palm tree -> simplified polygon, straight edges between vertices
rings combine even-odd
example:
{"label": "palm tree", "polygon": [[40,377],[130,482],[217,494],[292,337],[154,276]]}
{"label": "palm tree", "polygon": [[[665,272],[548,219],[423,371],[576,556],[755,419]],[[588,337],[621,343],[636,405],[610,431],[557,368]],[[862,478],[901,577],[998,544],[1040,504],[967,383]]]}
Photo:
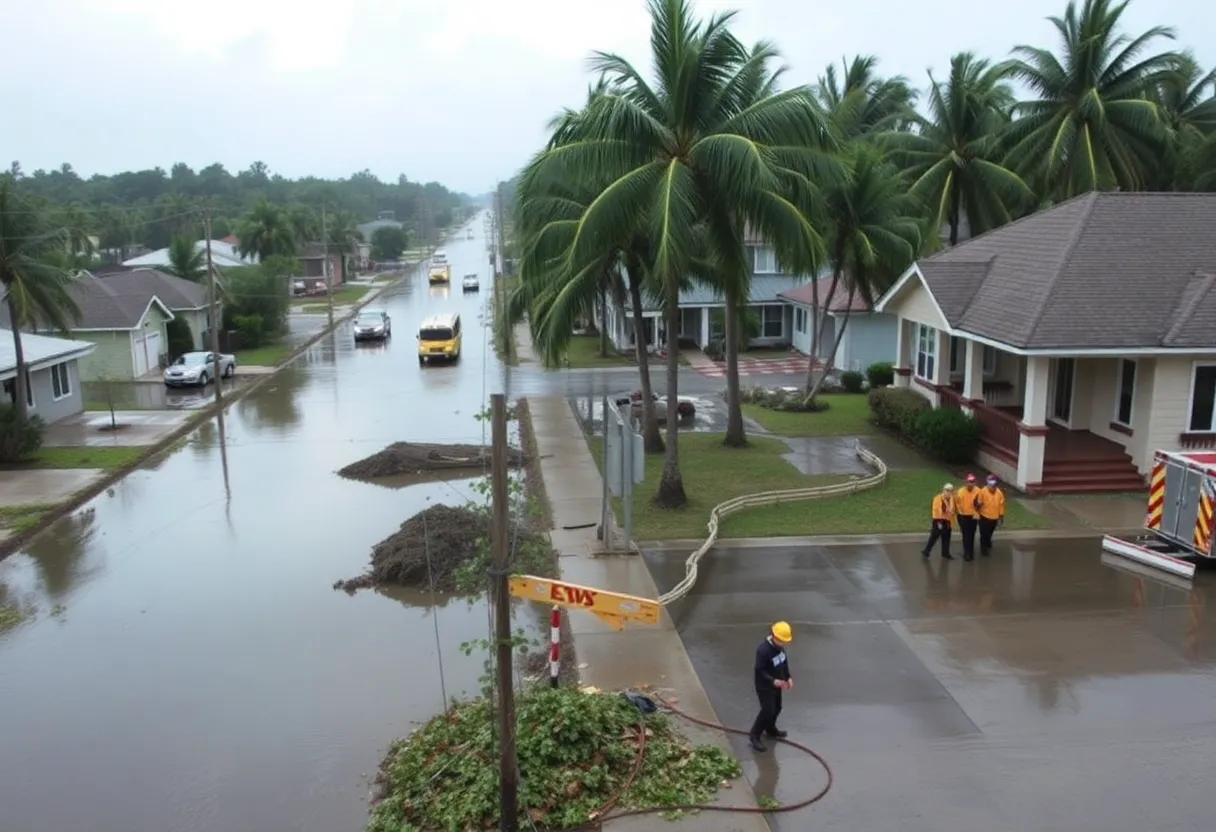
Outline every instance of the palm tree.
{"label": "palm tree", "polygon": [[1014,111],[1015,121],[1008,136],[1010,145],[1008,164],[1037,185],[1041,196],[1063,199],[1093,190],[1141,190],[1150,179],[1164,150],[1165,131],[1157,106],[1145,93],[1177,65],[1178,55],[1168,52],[1143,55],[1157,38],[1174,39],[1173,29],[1156,26],[1133,38],[1119,32],[1119,23],[1128,1],[1084,0],[1079,9],[1076,0],[1069,1],[1064,17],[1049,17],[1062,39],[1059,57],[1046,49],[1022,45],[1015,48],[1016,59],[1006,65],[1008,72],[1031,88],[1037,98],[1017,103]]}
{"label": "palm tree", "polygon": [[877,74],[878,59],[874,56],[858,56],[849,61],[842,58],[843,75],[838,77],[835,64],[829,64],[814,86],[815,97],[830,116],[833,125],[842,139],[853,139],[904,126],[918,97],[904,76],[884,78]]}
{"label": "palm tree", "polygon": [[239,251],[243,257],[255,253],[261,261],[277,256],[294,257],[297,252],[297,239],[295,231],[286,212],[279,206],[261,197],[252,206],[240,224],[237,234],[239,241]]}
{"label": "palm tree", "polygon": [[185,236],[174,236],[171,241],[168,252],[168,265],[163,269],[172,274],[199,284],[206,275],[206,260],[204,251],[200,250],[196,242]]}
{"label": "palm tree", "polygon": [[60,331],[67,331],[80,317],[80,312],[70,292],[76,272],[65,264],[72,233],[68,228],[54,223],[51,215],[21,193],[9,175],[0,176],[0,284],[3,288],[13,338],[16,376],[14,380],[15,402],[18,424],[24,424],[28,416],[27,370],[22,341],[22,327],[44,321]]}
{"label": "palm tree", "polygon": [[342,271],[344,280],[349,279],[351,262],[357,254],[358,244],[363,241],[362,235],[358,230],[358,217],[350,211],[340,210],[326,217],[326,227],[328,234],[327,251],[339,254],[342,259]]}
{"label": "palm tree", "polygon": [[[799,205],[825,170],[823,122],[806,88],[780,92],[747,106],[743,68],[757,60],[727,29],[732,14],[717,15],[703,22],[694,19],[688,0],[650,0],[652,57],[657,76],[651,84],[623,57],[598,52],[592,66],[608,81],[608,90],[595,97],[574,126],[572,140],[545,152],[525,174],[532,189],[588,171],[609,183],[581,215],[569,250],[570,275],[598,266],[607,252],[638,235],[647,240],[650,262],[645,265],[662,301],[666,329],[668,413],[676,413],[679,377],[679,291],[689,278],[707,227],[715,261],[724,269],[740,274],[748,270],[739,225],[745,222],[776,247],[786,263],[812,268],[822,241]],[[669,509],[687,503],[679,462],[676,419],[668,419],[666,457],[654,503]]]}
{"label": "palm tree", "polygon": [[1188,51],[1178,56],[1175,67],[1161,76],[1149,92],[1157,105],[1166,129],[1167,151],[1161,160],[1160,172],[1156,185],[1160,189],[1189,190],[1194,186],[1195,172],[1189,168],[1189,163],[1206,138],[1216,133],[1216,69],[1206,72]]}
{"label": "palm tree", "polygon": [[944,84],[930,75],[927,116],[914,112],[911,117],[916,129],[910,132],[889,132],[882,137],[892,156],[912,179],[911,193],[927,207],[936,226],[949,225],[949,245],[958,244],[960,221],[965,216],[972,234],[982,232],[1011,221],[1014,208],[1028,204],[1035,197],[1022,178],[1001,164],[1000,134],[1007,128],[1006,113],[1012,103],[1012,91],[1002,80],[1005,70],[966,52],[952,56],[948,78]]}
{"label": "palm tree", "polygon": [[[827,188],[825,195],[827,213],[832,219],[827,232],[828,258],[832,271],[829,298],[842,281],[846,282],[850,307],[856,295],[871,304],[914,259],[920,242],[919,203],[905,192],[903,180],[897,168],[886,160],[881,150],[868,142],[853,142],[848,152],[851,174],[847,179]],[[818,380],[809,390],[805,403],[812,404],[826,377],[826,368],[832,366],[849,319],[847,315],[841,317],[837,333]],[[820,312],[819,332],[826,321],[826,309]]]}
{"label": "palm tree", "polygon": [[309,205],[301,203],[293,203],[287,207],[286,211],[298,240],[311,240],[320,238],[321,234],[319,216]]}

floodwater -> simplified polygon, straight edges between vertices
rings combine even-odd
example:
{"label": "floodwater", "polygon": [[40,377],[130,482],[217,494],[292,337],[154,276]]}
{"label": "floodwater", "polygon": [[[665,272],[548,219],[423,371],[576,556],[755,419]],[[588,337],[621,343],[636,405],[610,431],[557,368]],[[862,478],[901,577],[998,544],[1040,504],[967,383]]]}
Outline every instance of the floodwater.
{"label": "floodwater", "polygon": [[[747,728],[757,712],[751,669],[753,652],[774,619],[788,619],[795,635],[787,651],[796,689],[785,694],[780,726],[827,756],[837,779],[826,799],[812,808],[769,817],[775,832],[820,828],[965,832],[969,830],[1196,830],[1212,828],[1210,772],[1216,744],[1216,575],[1206,569],[1193,584],[1138,574],[1103,562],[1098,539],[1032,544],[998,542],[994,556],[969,563],[921,559],[916,545],[717,549],[704,559],[694,594],[670,609],[693,663],[723,723]],[[731,737],[756,792],[788,804],[813,795],[824,781],[817,764],[786,745],[759,755],[746,748],[746,738]],[[660,592],[683,576],[683,552],[646,554]]]}
{"label": "floodwater", "polygon": [[[341,479],[331,472],[398,440],[481,442],[485,433],[475,415],[505,382],[480,317],[490,294],[490,272],[480,216],[473,221],[476,239],[447,242],[456,287],[432,290],[418,272],[376,302],[392,315],[394,337],[388,345],[354,345],[348,324],[312,347],[305,357],[231,408],[222,423],[209,421],[184,448],[152,469],[139,471],[0,564],[0,595],[36,611],[30,620],[0,636],[0,829],[4,832],[92,832],[280,830],[335,832],[362,828],[367,787],[385,744],[441,709],[444,697],[477,690],[483,656],[463,657],[459,643],[488,636],[487,608],[455,601],[430,608],[427,593],[345,595],[330,586],[365,570],[371,546],[431,501],[460,505],[472,496],[469,479],[386,488]],[[414,336],[423,317],[445,309],[461,313],[464,324],[464,355],[457,365],[418,367]],[[476,271],[482,275],[482,292],[462,294],[460,276]]]}

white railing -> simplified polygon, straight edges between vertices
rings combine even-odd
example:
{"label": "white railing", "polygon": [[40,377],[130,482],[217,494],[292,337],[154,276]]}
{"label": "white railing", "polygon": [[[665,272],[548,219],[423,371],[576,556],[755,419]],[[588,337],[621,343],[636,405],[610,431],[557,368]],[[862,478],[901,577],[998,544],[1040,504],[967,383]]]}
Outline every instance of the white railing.
{"label": "white railing", "polygon": [[687,558],[685,566],[685,577],[669,591],[658,598],[658,604],[666,605],[682,598],[689,593],[697,581],[699,560],[717,543],[721,521],[726,517],[749,508],[777,505],[783,503],[818,499],[852,494],[877,487],[885,482],[888,472],[887,464],[857,441],[856,446],[856,455],[876,472],[872,475],[835,484],[798,489],[765,492],[737,497],[719,504],[712,509],[708,523],[708,538]]}

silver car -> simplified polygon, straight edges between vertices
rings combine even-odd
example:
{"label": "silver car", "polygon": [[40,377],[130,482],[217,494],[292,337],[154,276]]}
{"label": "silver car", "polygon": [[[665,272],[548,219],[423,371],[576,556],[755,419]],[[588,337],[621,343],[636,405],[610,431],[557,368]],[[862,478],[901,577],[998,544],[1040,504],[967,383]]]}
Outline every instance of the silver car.
{"label": "silver car", "polygon": [[356,342],[366,340],[388,340],[391,336],[391,318],[384,309],[370,309],[364,308],[357,316],[353,324],[354,338]]}
{"label": "silver car", "polygon": [[462,283],[462,291],[479,291],[479,278],[477,274],[469,274],[464,276]]}
{"label": "silver car", "polygon": [[[216,354],[208,351],[196,351],[183,354],[167,367],[163,375],[164,384],[168,387],[197,386],[202,387],[214,380],[215,364],[214,358]],[[235,374],[236,359],[234,355],[220,353],[219,358],[219,371],[222,378],[230,378]]]}

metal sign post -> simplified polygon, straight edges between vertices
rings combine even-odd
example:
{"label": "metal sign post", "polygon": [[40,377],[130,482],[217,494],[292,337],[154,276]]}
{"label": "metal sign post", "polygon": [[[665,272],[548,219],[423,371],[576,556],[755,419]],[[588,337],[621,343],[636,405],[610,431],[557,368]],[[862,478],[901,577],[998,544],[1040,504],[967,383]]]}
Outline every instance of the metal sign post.
{"label": "metal sign post", "polygon": [[[623,506],[624,534],[624,550],[629,552],[632,540],[632,504],[633,486],[643,481],[645,472],[644,465],[644,445],[642,436],[633,429],[632,420],[613,403],[604,398],[604,475],[606,488],[605,501],[605,528],[610,527],[613,515],[610,496],[621,497]],[[606,549],[611,550],[606,537]]]}

